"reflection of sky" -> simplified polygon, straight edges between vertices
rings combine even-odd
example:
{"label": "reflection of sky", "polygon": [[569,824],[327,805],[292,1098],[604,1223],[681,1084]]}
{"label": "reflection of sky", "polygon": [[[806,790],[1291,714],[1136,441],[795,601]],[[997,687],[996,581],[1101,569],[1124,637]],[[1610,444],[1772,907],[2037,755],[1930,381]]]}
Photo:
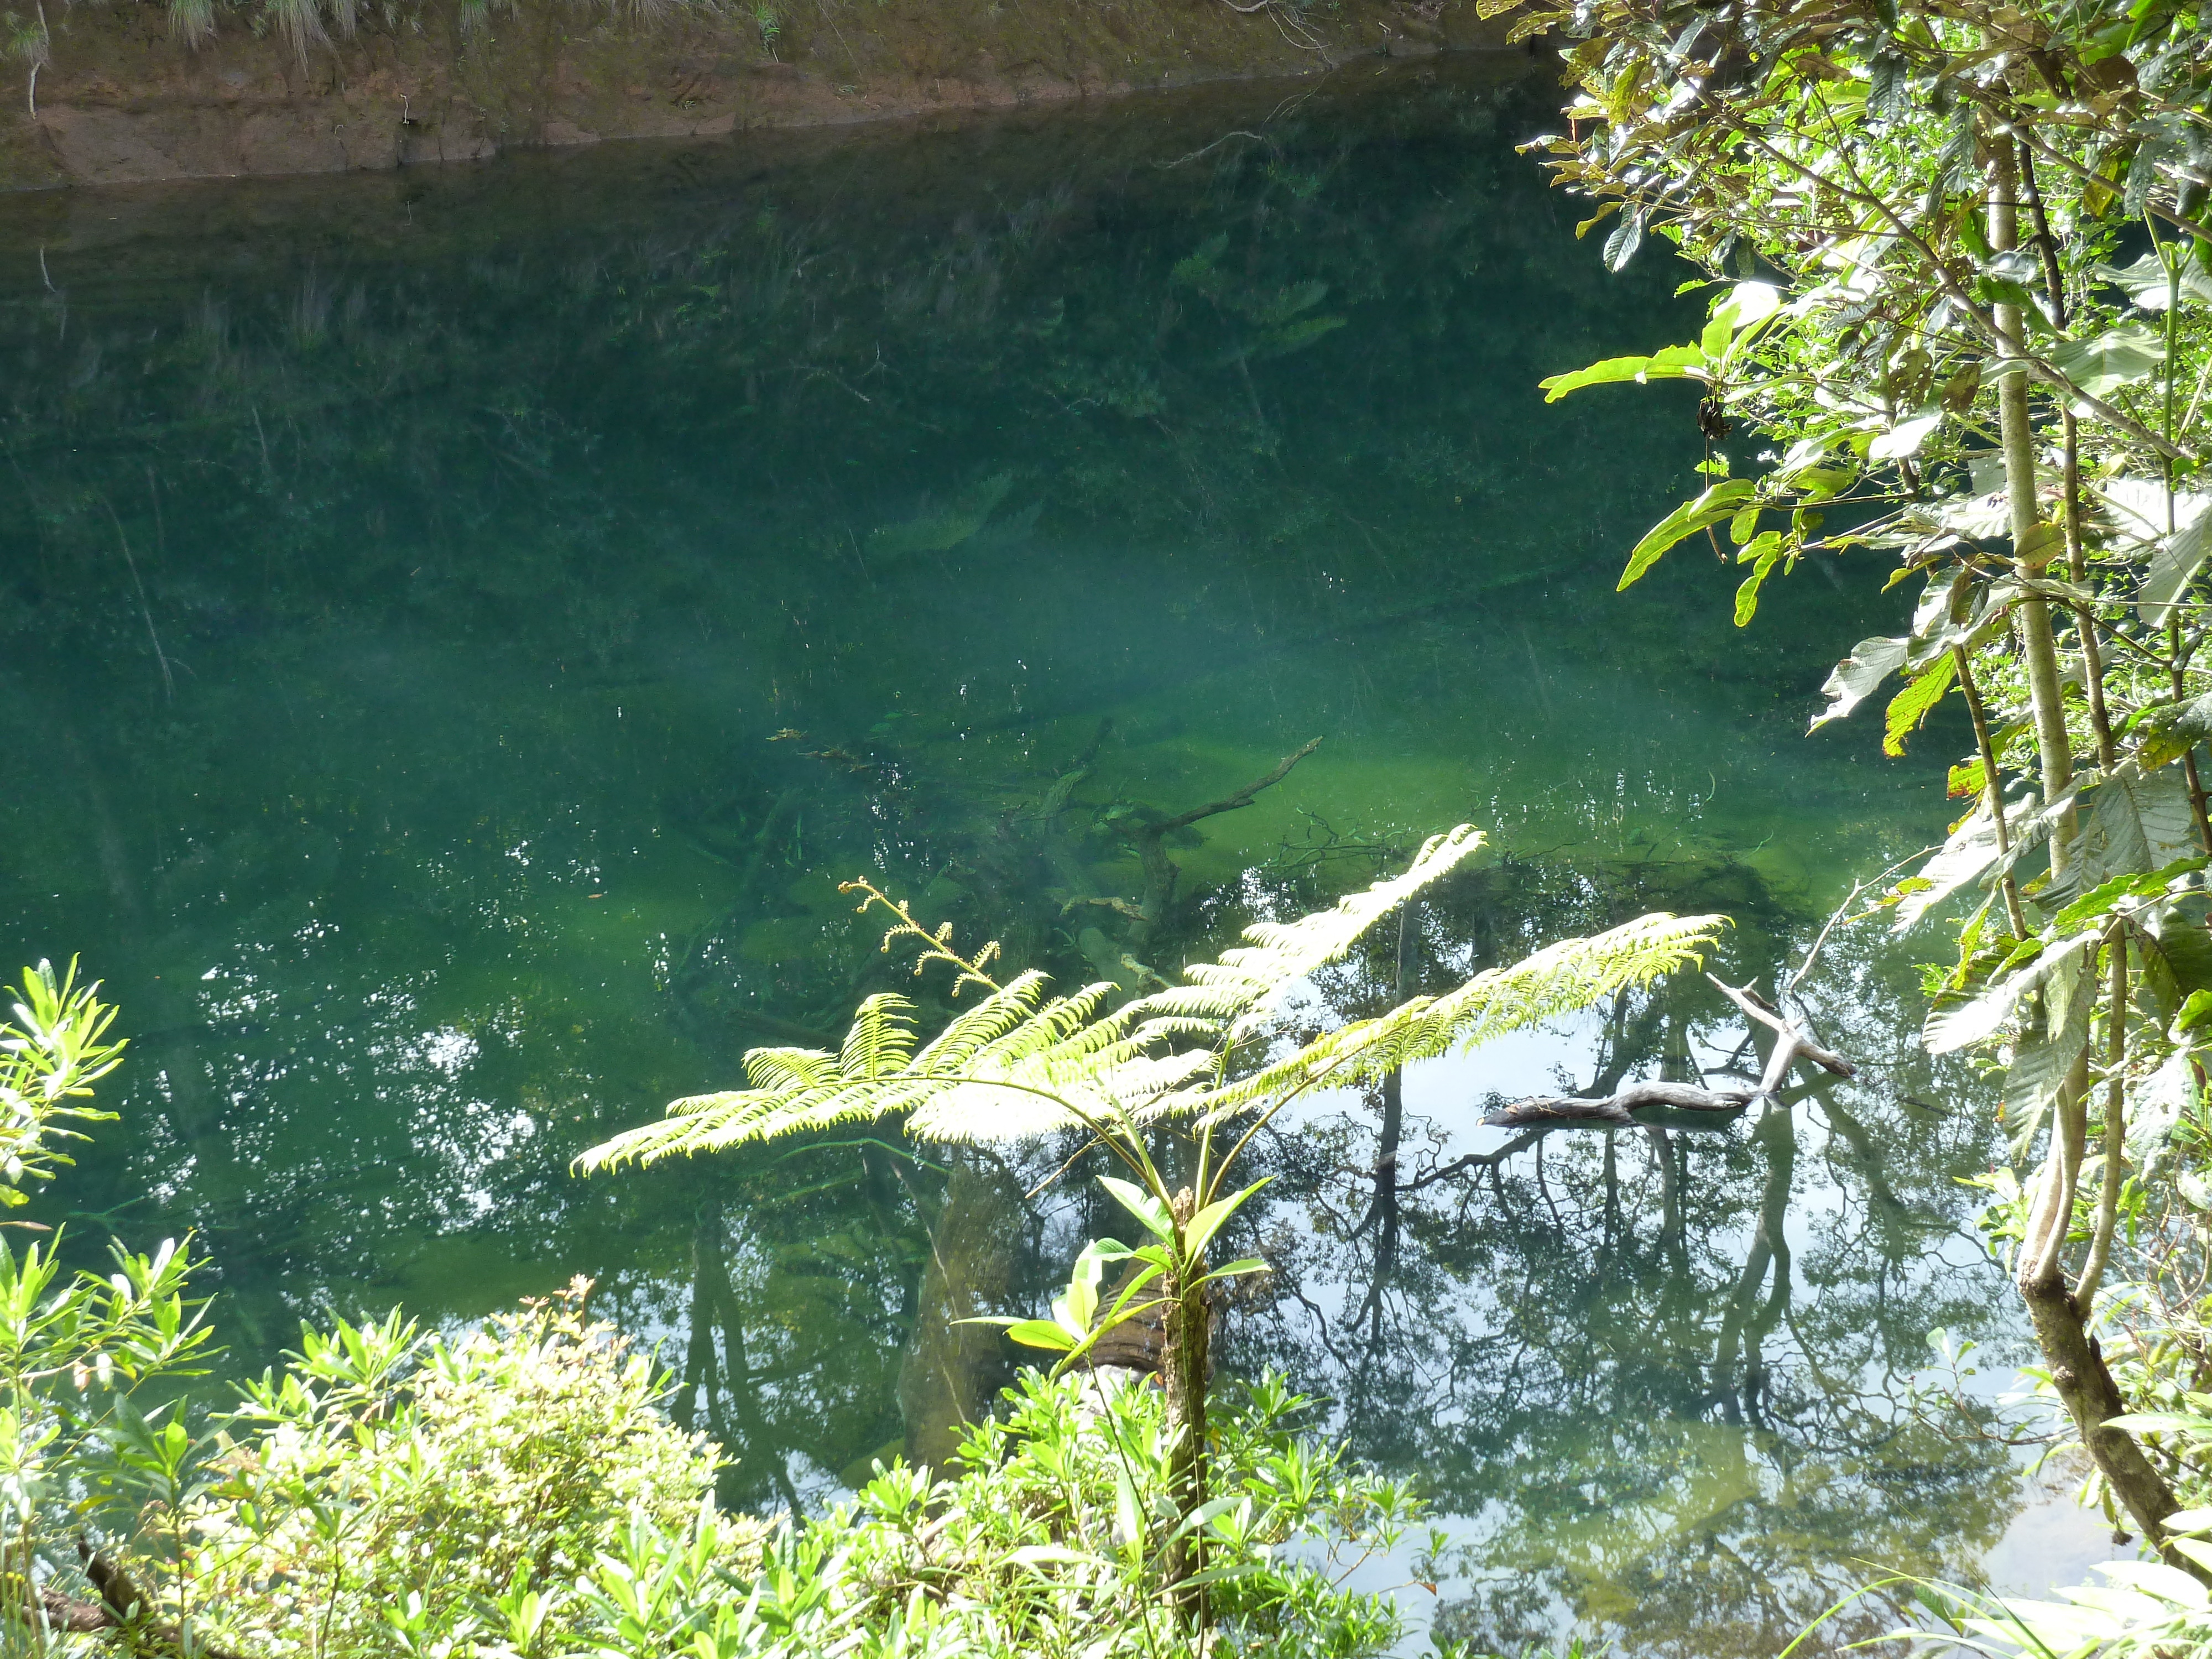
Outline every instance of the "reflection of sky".
{"label": "reflection of sky", "polygon": [[[1410,1069],[1403,1085],[1409,1155],[1422,1131],[1439,1132],[1443,1144],[1421,1150],[1439,1163],[1468,1153],[1492,1154],[1520,1131],[1483,1127],[1480,1116],[1499,1099],[1584,1091],[1606,1025],[1595,1013],[1553,1021]],[[2078,1478],[2028,1477],[2021,1506],[2000,1539],[1978,1559],[1949,1563],[1948,1571],[2008,1594],[2045,1594],[2055,1586],[2085,1582],[2094,1562],[2135,1556],[2135,1548],[2113,1544],[2107,1526],[2077,1503]],[[1954,1386],[1985,1405],[2012,1395],[2014,1419],[2033,1419],[2035,1411],[2016,1401],[2021,1382],[2004,1357],[2024,1329],[2005,1281],[1966,1218],[1926,1238],[1913,1273],[1986,1282],[1998,1319],[1965,1362],[1974,1372],[1963,1376],[1931,1357],[1925,1370],[1893,1375],[1876,1363],[1855,1379],[1864,1400],[1916,1386],[1939,1392]],[[1845,1180],[1830,1151],[1850,1157],[1815,1098],[1796,1106],[1798,1160],[1785,1224],[1800,1318],[1815,1311],[1821,1295],[1819,1252],[1846,1238],[1867,1198]],[[1531,1517],[1494,1504],[1475,1511],[1439,1516],[1461,1571],[1440,1584],[1445,1600],[1484,1582],[1476,1564],[1528,1528]],[[1433,1598],[1409,1583],[1422,1548],[1418,1539],[1360,1569],[1349,1582],[1370,1589],[1396,1589],[1416,1630],[1402,1650],[1422,1651]],[[1689,1492],[1669,1488],[1663,1506],[1608,1516],[1608,1532],[1656,1551],[1694,1530],[1704,1517]],[[1742,1027],[1723,1025],[1692,1040],[1692,1057],[1709,1074],[1734,1062],[1738,1073],[1759,1069],[1735,1047]],[[1341,1093],[1315,1097],[1287,1115],[1286,1131],[1323,1125],[1347,1112],[1364,1122],[1373,1109]],[[1698,1249],[1724,1263],[1744,1260],[1757,1216],[1699,1232]],[[1480,1281],[1464,1286],[1455,1316],[1478,1328],[1504,1312]],[[1340,1320],[1364,1291],[1361,1283],[1348,1281],[1305,1291],[1329,1318]],[[1785,1328],[1771,1338],[1766,1363],[1786,1370],[1802,1361]],[[1869,988],[1865,963],[1856,959],[1832,963],[1845,994]],[[1781,1467],[1754,1452],[1753,1463],[1771,1503],[1787,1478]],[[1562,1638],[1576,1627],[1572,1610],[1555,1600],[1551,1615]],[[1536,1155],[1532,1149],[1507,1162],[1505,1172],[1527,1174]],[[1706,1133],[1741,1136],[1747,1118]],[[2013,1460],[2025,1473],[2037,1451],[2027,1446]],[[1554,1148],[1589,1133],[1567,1130],[1553,1136]],[[1624,1131],[1624,1163],[1641,1151]],[[1868,1562],[1867,1578],[1895,1564]],[[1730,1493],[1714,1493],[1718,1506],[1737,1501]],[[1625,1082],[1654,1073],[1635,1067]],[[1934,1399],[1919,1409],[1943,1413]]]}

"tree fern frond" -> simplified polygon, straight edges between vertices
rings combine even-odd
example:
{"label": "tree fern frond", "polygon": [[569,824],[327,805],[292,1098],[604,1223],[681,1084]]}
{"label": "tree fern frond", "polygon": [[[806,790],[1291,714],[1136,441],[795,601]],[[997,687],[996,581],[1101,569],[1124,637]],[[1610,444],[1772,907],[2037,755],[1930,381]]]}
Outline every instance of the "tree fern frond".
{"label": "tree fern frond", "polygon": [[908,999],[892,992],[869,995],[859,1005],[843,1044],[839,1063],[846,1077],[874,1080],[905,1070],[913,1057],[916,1038],[915,1006]]}
{"label": "tree fern frond", "polygon": [[879,1115],[885,1103],[868,1097],[871,1090],[833,1084],[726,1091],[678,1099],[663,1119],[625,1132],[579,1157],[575,1165],[585,1171],[613,1168],[627,1163],[651,1164],[671,1156],[723,1149],[736,1145]]}
{"label": "tree fern frond", "polygon": [[1210,1121],[1323,1081],[1332,1087],[1368,1083],[1415,1061],[1476,1046],[1496,1036],[1588,1007],[1626,987],[1638,986],[1698,962],[1729,920],[1717,915],[1687,917],[1655,912],[1597,935],[1559,941],[1516,963],[1484,971],[1441,997],[1418,997],[1386,1014],[1324,1033],[1293,1054],[1206,1093],[1202,1104]]}
{"label": "tree fern frond", "polygon": [[1297,1091],[1326,1079],[1330,1086],[1345,1086],[1393,1067],[1369,1063],[1378,1047],[1387,1054],[1393,1035],[1408,1020],[1425,1012],[1431,1000],[1419,997],[1384,1016],[1353,1022],[1319,1035],[1302,1048],[1249,1073],[1207,1091],[1192,1106],[1205,1114],[1205,1122],[1218,1122],[1249,1107]]}
{"label": "tree fern frond", "polygon": [[[820,1086],[834,1081],[841,1075],[838,1057],[824,1051],[793,1048],[763,1048],[747,1051],[743,1064],[753,1091],[774,1091],[799,1087]],[[686,1107],[688,1101],[673,1102],[670,1109],[672,1113]],[[691,1100],[721,1098],[719,1095],[688,1097]]]}
{"label": "tree fern frond", "polygon": [[[1216,1029],[1234,1020],[1248,1004],[1237,980],[1225,984],[1188,983],[1170,987],[1146,995],[1126,1006],[1126,1011],[1135,1019],[1158,1018],[1201,1021]],[[1214,965],[1201,964],[1190,971],[1212,970]]]}
{"label": "tree fern frond", "polygon": [[1392,1046],[1392,1067],[1466,1048],[1591,1006],[1624,988],[1644,986],[1670,973],[1698,964],[1730,920],[1718,914],[1681,917],[1654,912],[1592,937],[1559,941],[1514,964],[1485,971],[1441,997],[1409,1022]]}
{"label": "tree fern frond", "polygon": [[940,1074],[957,1071],[987,1045],[998,1042],[1031,1017],[1050,981],[1047,975],[1032,970],[1022,973],[975,1006],[958,1016],[924,1048],[915,1063],[917,1069]]}
{"label": "tree fern frond", "polygon": [[1127,1142],[1164,1118],[1202,1113],[1209,1122],[1259,1106],[1271,1111],[1305,1088],[1357,1085],[1410,1063],[1581,1008],[1698,960],[1726,919],[1650,915],[1592,938],[1563,940],[1516,964],[1485,971],[1444,996],[1416,998],[1379,1018],[1347,1024],[1231,1083],[1212,1085],[1224,1054],[1261,1024],[1290,988],[1351,948],[1364,930],[1477,850],[1482,837],[1465,826],[1426,844],[1407,872],[1297,922],[1251,927],[1246,945],[1188,971],[1188,982],[1108,1009],[1119,988],[1103,981],[1054,997],[1042,974],[1022,974],[954,1019],[918,1050],[915,1004],[892,993],[867,998],[837,1053],[793,1048],[752,1049],[744,1058],[750,1088],[678,1100],[662,1121],[626,1132],[578,1158],[580,1169],[596,1170],[902,1114],[917,1139],[973,1143],[1015,1141],[1080,1126]]}
{"label": "tree fern frond", "polygon": [[933,1091],[928,1099],[918,1105],[906,1124],[909,1133],[921,1140],[981,1145],[1019,1141],[1081,1126],[1081,1120],[1064,1104],[1047,1095],[1006,1085],[1007,1080],[981,1072],[971,1079],[951,1084]]}
{"label": "tree fern frond", "polygon": [[1107,981],[1086,987],[1072,995],[1052,1000],[1000,1038],[981,1046],[974,1058],[976,1063],[999,1066],[1012,1066],[1061,1048],[1085,1030],[1096,1019],[1103,1000],[1118,988]]}
{"label": "tree fern frond", "polygon": [[1445,835],[1429,839],[1406,872],[1341,900],[1334,907],[1290,923],[1258,922],[1244,930],[1249,945],[1225,951],[1218,963],[1197,964],[1185,970],[1188,981],[1224,993],[1237,1005],[1229,1035],[1232,1042],[1252,1034],[1287,992],[1312,972],[1344,955],[1376,921],[1457,867],[1485,844],[1485,836],[1470,826],[1462,824]]}

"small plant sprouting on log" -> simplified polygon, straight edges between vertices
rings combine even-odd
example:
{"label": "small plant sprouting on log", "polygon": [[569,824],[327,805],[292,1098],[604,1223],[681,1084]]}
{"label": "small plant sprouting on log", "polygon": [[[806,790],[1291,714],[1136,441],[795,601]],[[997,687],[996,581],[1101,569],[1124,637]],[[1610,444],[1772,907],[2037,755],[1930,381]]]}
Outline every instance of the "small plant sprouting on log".
{"label": "small plant sprouting on log", "polygon": [[[1087,1249],[1053,1322],[1011,1322],[1012,1333],[1075,1360],[1099,1331],[1146,1307],[1164,1315],[1163,1374],[1171,1446],[1170,1487],[1184,1518],[1163,1570],[1188,1616],[1204,1622],[1202,1548],[1208,1522],[1206,1386],[1211,1283],[1258,1263],[1208,1268],[1207,1247],[1257,1186],[1232,1192],[1230,1176],[1251,1139],[1291,1103],[1317,1090],[1371,1083],[1410,1064],[1555,1018],[1698,962],[1726,920],[1650,915],[1590,938],[1563,940],[1516,963],[1482,971],[1442,996],[1416,996],[1377,1018],[1349,1023],[1280,1054],[1267,1052],[1276,1012],[1314,971],[1344,957],[1371,927],[1475,854],[1484,837],[1466,825],[1426,842],[1407,871],[1294,922],[1253,924],[1243,945],[1184,970],[1182,983],[1125,1001],[1111,981],[1054,995],[1045,975],[1027,970],[1003,981],[990,975],[991,946],[963,958],[944,927],[931,933],[902,904],[865,881],[848,886],[895,917],[884,945],[918,940],[922,966],[941,960],[985,996],[923,1043],[913,1001],[889,992],[863,1000],[839,1052],[797,1048],[755,1048],[744,1057],[749,1087],[676,1101],[663,1119],[617,1136],[578,1160],[586,1170],[719,1150],[774,1137],[891,1117],[920,1139],[995,1144],[1079,1131],[1123,1166],[1108,1190],[1139,1220],[1152,1241],[1135,1249],[1106,1240]],[[1101,1315],[1097,1283],[1107,1261],[1134,1256],[1137,1271]],[[1174,1179],[1154,1158],[1155,1135],[1182,1130],[1188,1181]]]}

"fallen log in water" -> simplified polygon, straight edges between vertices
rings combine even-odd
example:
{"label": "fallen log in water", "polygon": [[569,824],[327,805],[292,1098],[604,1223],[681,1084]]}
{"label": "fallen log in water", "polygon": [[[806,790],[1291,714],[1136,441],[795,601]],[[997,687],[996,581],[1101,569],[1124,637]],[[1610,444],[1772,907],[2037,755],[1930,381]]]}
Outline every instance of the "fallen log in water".
{"label": "fallen log in water", "polygon": [[1487,1115],[1483,1121],[1486,1127],[1516,1127],[1549,1123],[1586,1122],[1625,1125],[1636,1121],[1632,1114],[1639,1108],[1662,1106],[1696,1110],[1736,1111],[1748,1105],[1758,1096],[1749,1090],[1716,1091],[1686,1084],[1643,1081],[1626,1086],[1612,1096],[1602,1097],[1535,1097],[1510,1103]]}
{"label": "fallen log in water", "polygon": [[1572,1123],[1626,1125],[1638,1121],[1632,1114],[1640,1108],[1665,1107],[1698,1111],[1736,1112],[1763,1098],[1776,1097],[1792,1064],[1802,1056],[1838,1076],[1855,1077],[1856,1069],[1850,1061],[1816,1043],[1792,1021],[1747,988],[1734,988],[1708,974],[1707,978],[1749,1019],[1776,1032],[1777,1040],[1758,1087],[1748,1090],[1713,1090],[1685,1083],[1657,1081],[1632,1083],[1607,1097],[1534,1097],[1505,1105],[1483,1119],[1486,1127],[1510,1127]]}

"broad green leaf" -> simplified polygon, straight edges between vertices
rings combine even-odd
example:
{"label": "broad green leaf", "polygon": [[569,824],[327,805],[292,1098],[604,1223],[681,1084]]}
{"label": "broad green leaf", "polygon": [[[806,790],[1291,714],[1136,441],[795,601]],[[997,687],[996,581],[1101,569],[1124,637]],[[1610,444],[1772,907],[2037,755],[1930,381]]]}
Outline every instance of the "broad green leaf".
{"label": "broad green leaf", "polygon": [[1782,295],[1778,287],[1755,279],[1736,283],[1713,313],[1716,320],[1725,320],[1733,331],[1741,331],[1765,322],[1782,307]]}
{"label": "broad green leaf", "polygon": [[2138,614],[2146,627],[2163,628],[2170,617],[2173,605],[2198,575],[2212,550],[2212,506],[2207,506],[2179,526],[2174,533],[2160,543],[2137,597]]}
{"label": "broad green leaf", "polygon": [[1877,636],[1861,641],[1850,656],[1833,668],[1821,689],[1828,700],[1828,706],[1811,721],[1810,731],[1847,716],[1890,675],[1905,663],[1911,641],[1903,637]]}
{"label": "broad green leaf", "polygon": [[1098,1304],[1100,1286],[1107,1262],[1127,1258],[1132,1252],[1115,1240],[1091,1241],[1079,1255],[1073,1266],[1066,1293],[1054,1304],[1055,1318],[1078,1339],[1088,1332]]}
{"label": "broad green leaf", "polygon": [[1764,582],[1786,551],[1786,542],[1779,532],[1767,531],[1754,538],[1738,555],[1738,562],[1753,562],[1753,569],[1739,586],[1735,601],[1733,623],[1739,628],[1747,626],[1755,614],[1759,594]]}
{"label": "broad green leaf", "polygon": [[1625,269],[1640,246],[1644,234],[1643,213],[1639,210],[1626,215],[1605,243],[1603,257],[1607,267],[1616,273]]}
{"label": "broad green leaf", "polygon": [[1711,379],[1704,352],[1698,346],[1687,344],[1666,348],[1651,356],[1614,358],[1602,361],[1583,369],[1547,378],[1538,383],[1548,403],[1554,402],[1587,386],[1615,383],[1643,384],[1656,379],[1693,378],[1704,380]]}
{"label": "broad green leaf", "polygon": [[2130,1413],[2107,1419],[2104,1426],[2120,1428],[2130,1433],[2146,1431],[2182,1433],[2199,1440],[2212,1440],[2212,1419],[2192,1414],[2151,1412]]}
{"label": "broad green leaf", "polygon": [[2083,392],[2102,399],[2124,386],[2148,380],[2164,361],[2163,343],[2147,330],[2124,326],[2109,330],[2088,341],[2062,342],[2050,347],[2045,353],[2048,362]]}
{"label": "broad green leaf", "polygon": [[1183,1516],[1169,1536],[1168,1542],[1204,1527],[1218,1517],[1232,1510],[1246,1501],[1244,1494],[1239,1492],[1210,1499]]}
{"label": "broad green leaf", "polygon": [[1123,1542],[1133,1545],[1141,1542],[1146,1533],[1142,1509],[1136,1492],[1127,1468],[1116,1462],[1116,1511],[1117,1528]]}
{"label": "broad green leaf", "polygon": [[1185,1229],[1184,1248],[1192,1261],[1201,1260],[1206,1247],[1219,1229],[1250,1196],[1274,1179],[1271,1175],[1229,1196],[1203,1206],[1195,1212]]}
{"label": "broad green leaf", "polygon": [[1073,1350],[1077,1340],[1056,1322],[1031,1319],[1015,1322],[1006,1328],[1007,1337],[1026,1346],[1064,1352]]}
{"label": "broad green leaf", "polygon": [[1791,471],[1785,481],[1790,487],[1802,493],[1808,501],[1816,501],[1831,500],[1850,488],[1856,481],[1857,472],[1846,467],[1833,465],[1806,465]]}
{"label": "broad green leaf", "polygon": [[2124,761],[2092,795],[2092,811],[2076,841],[2065,881],[2051,887],[2049,896],[2068,900],[2117,878],[2159,872],[2203,852],[2196,839],[2194,816],[2185,782],[2179,772],[2168,769],[2145,775],[2136,765]]}
{"label": "broad green leaf", "polygon": [[2082,982],[2091,969],[2083,953],[2067,961],[2052,977],[2047,1019],[2042,1028],[2027,1036],[2016,1045],[2004,1078],[2003,1092],[2007,1124],[2015,1149],[2024,1149],[2032,1140],[2075,1060],[2084,1053],[2089,1038],[2089,1016],[2095,1000],[2094,987]]}
{"label": "broad green leaf", "polygon": [[2100,1564],[2100,1568],[2108,1577],[2171,1602],[2200,1611],[2212,1606],[2212,1593],[2185,1571],[2160,1562],[2122,1560]]}
{"label": "broad green leaf", "polygon": [[1268,1264],[1260,1258],[1243,1258],[1208,1272],[1200,1282],[1209,1282],[1215,1279],[1223,1279],[1269,1271]]}
{"label": "broad green leaf", "polygon": [[2096,935],[2084,933],[2051,945],[2023,966],[2003,973],[1972,998],[1931,1010],[1923,1025],[1923,1044],[1931,1054],[1953,1052],[1996,1036],[2030,994],[2051,983],[2058,973],[2098,944]]}
{"label": "broad green leaf", "polygon": [[1909,459],[1917,453],[1928,438],[1941,426],[1945,414],[1941,410],[1921,415],[1901,422],[1887,432],[1876,436],[1868,448],[1869,459],[1875,460],[1893,460]]}
{"label": "broad green leaf", "polygon": [[1616,591],[1624,590],[1644,575],[1664,552],[1686,538],[1723,519],[1730,518],[1755,492],[1755,486],[1749,480],[1728,480],[1712,485],[1691,501],[1683,504],[1644,537],[1632,550]]}
{"label": "broad green leaf", "polygon": [[[2147,312],[2160,313],[2166,310],[2172,294],[2168,271],[2155,252],[2145,252],[2130,266],[2117,269],[2102,264],[2093,267],[2094,275],[2122,286],[2136,306]],[[2180,288],[2184,299],[2212,305],[2212,281],[2191,264],[2185,266],[2181,275]]]}
{"label": "broad green leaf", "polygon": [[2129,732],[2135,741],[2135,760],[2146,773],[2178,761],[2212,733],[2212,693],[2207,693],[2185,703],[2166,705],[2147,711],[2132,724]]}
{"label": "broad green leaf", "polygon": [[1115,1177],[1101,1177],[1101,1184],[1152,1234],[1164,1242],[1171,1243],[1174,1237],[1173,1219],[1167,1206],[1155,1196],[1130,1182]]}
{"label": "broad green leaf", "polygon": [[1886,713],[1882,753],[1895,758],[1904,754],[1906,738],[1913,731],[1918,729],[1950,688],[1955,676],[1955,657],[1947,652],[1912,679],[1892,699]]}

